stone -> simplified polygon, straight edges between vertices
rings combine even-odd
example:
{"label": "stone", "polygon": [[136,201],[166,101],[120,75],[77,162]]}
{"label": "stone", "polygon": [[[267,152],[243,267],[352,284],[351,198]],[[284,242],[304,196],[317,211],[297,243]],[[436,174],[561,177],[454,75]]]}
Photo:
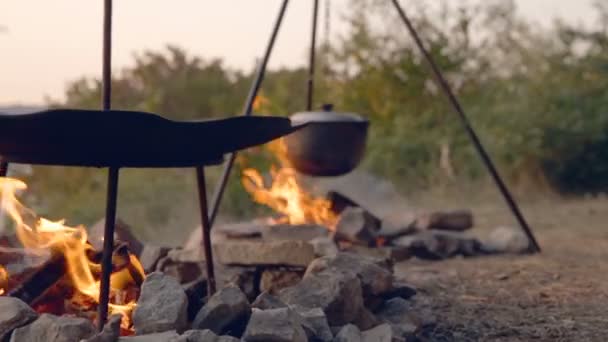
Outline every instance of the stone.
{"label": "stone", "polygon": [[378,219],[368,212],[361,208],[352,207],[348,207],[341,213],[337,223],[335,233],[336,239],[348,241],[357,244],[368,246],[375,246],[377,233],[380,229],[381,223],[379,219]]}
{"label": "stone", "polygon": [[245,294],[250,301],[253,301],[259,294],[259,289],[260,271],[258,267],[230,266],[217,263],[215,265],[216,285],[219,289],[231,285],[239,287]]}
{"label": "stone", "polygon": [[277,297],[267,292],[263,292],[258,296],[252,304],[252,308],[256,308],[261,310],[265,310],[288,307],[285,303],[284,303]]}
{"label": "stone", "polygon": [[362,338],[360,330],[355,325],[351,324],[347,324],[342,327],[332,342],[361,342]]}
{"label": "stone", "polygon": [[144,335],[132,336],[120,337],[117,342],[170,342],[179,337],[178,333],[175,331],[165,331],[165,332],[149,334]]}
{"label": "stone", "polygon": [[301,307],[296,305],[291,308],[298,313],[304,321],[305,329],[306,331],[306,328],[310,329],[312,333],[308,338],[315,341],[330,342],[333,340],[333,335],[330,328],[325,314],[322,309],[318,308],[307,308]]}
{"label": "stone", "polygon": [[288,224],[274,224],[276,225],[271,225],[262,230],[262,235],[263,239],[268,241],[279,240],[290,240],[309,241],[318,238],[328,237],[330,234],[329,228],[317,225],[311,224],[292,225]]}
{"label": "stone", "polygon": [[234,336],[239,336],[244,329],[251,314],[251,308],[247,298],[243,292],[237,287],[232,285],[221,289],[214,294],[202,308],[196,316],[192,326],[193,329],[208,329],[217,334],[228,334]]}
{"label": "stone", "polygon": [[360,330],[367,330],[372,328],[380,324],[380,320],[370,311],[364,306],[359,312],[356,318],[352,323],[356,325]]}
{"label": "stone", "polygon": [[401,246],[393,246],[371,247],[356,245],[351,245],[342,249],[343,252],[347,252],[364,256],[365,257],[374,259],[387,261],[391,263],[394,263],[406,260],[412,257],[409,248]]}
{"label": "stone", "polygon": [[221,241],[216,240],[213,245],[214,256],[219,263],[230,265],[265,265],[288,266],[295,266],[306,267],[315,257],[313,245],[306,241],[287,240],[281,241],[246,240],[226,239]]}
{"label": "stone", "polygon": [[[139,256],[143,249],[143,245],[131,232],[131,227],[120,218],[116,218],[115,223],[115,232],[114,237],[115,241],[122,241],[127,243],[129,250],[137,256]],[[103,239],[105,227],[105,219],[101,219],[89,229],[88,240],[98,252],[103,250]]]}
{"label": "stone", "polygon": [[318,237],[309,241],[313,246],[314,253],[316,257],[321,257],[326,256],[333,257],[337,255],[339,251],[337,246],[333,239],[329,237]]}
{"label": "stone", "polygon": [[91,337],[80,342],[113,342],[117,341],[120,335],[122,315],[117,314],[111,316],[103,327],[102,331]]}
{"label": "stone", "polygon": [[513,227],[501,226],[492,231],[486,240],[483,241],[482,246],[483,250],[489,253],[500,253],[523,254],[530,252],[530,242],[525,234],[522,230]]}
{"label": "stone", "polygon": [[305,332],[301,324],[301,319],[291,308],[277,308],[279,309],[261,310],[255,309],[252,313],[251,317],[242,338],[243,342],[307,342],[308,340]]}
{"label": "stone", "polygon": [[189,283],[181,285],[187,297],[188,305],[187,313],[188,311],[188,321],[192,321],[200,310],[204,304],[204,301],[207,294],[207,280],[203,277],[199,277],[198,279]]}
{"label": "stone", "polygon": [[410,224],[396,224],[389,222],[382,222],[380,230],[376,234],[377,236],[386,240],[391,240],[397,238],[401,236],[413,234],[418,231],[414,225]]}
{"label": "stone", "polygon": [[0,297],[0,341],[5,341],[14,329],[21,327],[35,320],[39,315],[26,303],[16,298],[8,297]]}
{"label": "stone", "polygon": [[420,259],[433,260],[440,260],[460,255],[467,256],[474,256],[483,253],[481,243],[476,239],[461,233],[444,232],[436,231],[425,231],[411,236],[406,236],[393,240],[392,244],[400,246],[407,247],[412,255]]}
{"label": "stone", "polygon": [[346,273],[359,277],[364,297],[379,295],[392,289],[393,277],[392,272],[383,261],[363,257],[350,253],[339,253],[336,257],[332,258],[327,257],[316,259],[314,263],[310,265],[305,274],[304,279],[310,275],[321,273],[326,271],[334,273]]}
{"label": "stone", "polygon": [[156,268],[158,261],[166,256],[170,249],[171,248],[156,246],[147,244],[143,246],[142,251],[139,257],[139,260],[146,273],[153,272]]}
{"label": "stone", "polygon": [[420,215],[415,221],[414,226],[419,230],[433,229],[457,232],[461,232],[472,228],[474,224],[472,210],[465,209],[463,210],[459,210],[439,212],[432,212],[434,213]]}
{"label": "stone", "polygon": [[402,298],[397,297],[386,301],[382,307],[376,312],[376,316],[381,320],[390,325],[395,336],[403,338],[407,338],[414,334],[417,331],[420,324],[419,319],[414,315],[417,313],[412,310],[412,306],[409,302]]}
{"label": "stone", "polygon": [[383,299],[387,300],[398,297],[404,299],[408,299],[416,295],[417,291],[415,287],[409,284],[402,282],[394,282],[392,289],[382,294]]}
{"label": "stone", "polygon": [[362,332],[361,337],[362,335],[362,342],[397,342],[406,341],[406,339],[396,336],[392,328],[389,324],[382,324],[372,329]]}
{"label": "stone", "polygon": [[206,330],[190,330],[186,331],[178,337],[172,339],[170,342],[215,342],[218,337],[215,333],[208,329]]}
{"label": "stone", "polygon": [[28,325],[15,329],[12,334],[10,342],[20,342],[24,341],[31,342],[71,342],[78,341],[92,337],[95,334],[96,330],[91,321],[87,319],[81,318],[65,317],[67,316],[60,317],[48,314],[42,314],[39,318],[32,323]]}
{"label": "stone", "polygon": [[141,288],[141,293],[135,310],[133,314],[133,322],[136,334],[140,335],[173,330],[182,331],[186,328],[187,322],[187,314],[188,300],[184,291],[176,279],[159,272],[155,272],[148,275]]}
{"label": "stone", "polygon": [[[231,238],[258,238],[262,236],[262,230],[268,226],[267,221],[268,220],[261,219],[248,222],[214,224],[212,231],[212,236],[217,236]],[[200,226],[193,230],[188,239],[184,245],[184,249],[194,249],[201,248],[202,234],[202,230]]]}
{"label": "stone", "polygon": [[175,260],[168,255],[157,262],[156,271],[164,273],[171,276],[177,280],[181,284],[189,283],[193,281],[202,276],[203,272],[201,266],[202,268],[202,262],[184,262],[177,260]]}
{"label": "stone", "polygon": [[298,283],[302,278],[304,272],[302,271],[287,270],[281,269],[265,269],[262,273],[259,287],[260,291],[265,291],[273,294],[284,288],[292,286]]}
{"label": "stone", "polygon": [[359,278],[354,274],[346,272],[333,272],[329,271],[311,275],[303,278],[301,282],[294,286],[284,289],[279,292],[279,298],[288,305],[296,305],[308,308],[320,308],[325,312],[329,324],[333,326],[338,325],[342,325],[351,322],[356,318],[358,311],[362,308],[363,304],[361,285]]}

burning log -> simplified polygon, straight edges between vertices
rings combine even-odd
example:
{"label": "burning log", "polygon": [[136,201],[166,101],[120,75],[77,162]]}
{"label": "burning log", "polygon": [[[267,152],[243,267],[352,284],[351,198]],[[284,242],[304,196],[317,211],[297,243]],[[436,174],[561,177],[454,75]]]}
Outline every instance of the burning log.
{"label": "burning log", "polygon": [[51,250],[51,258],[20,284],[7,293],[8,296],[18,298],[28,304],[32,304],[45,294],[45,292],[62,279],[67,271],[67,263],[63,254],[55,250]]}

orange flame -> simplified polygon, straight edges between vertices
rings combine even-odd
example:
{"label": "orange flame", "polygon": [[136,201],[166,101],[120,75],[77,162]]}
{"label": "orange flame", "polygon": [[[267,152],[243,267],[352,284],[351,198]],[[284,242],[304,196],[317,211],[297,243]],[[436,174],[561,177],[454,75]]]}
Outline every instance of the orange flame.
{"label": "orange flame", "polygon": [[4,267],[0,265],[0,295],[3,295],[5,292],[5,287],[7,287],[8,277],[8,273]]}
{"label": "orange flame", "polygon": [[272,166],[270,174],[272,183],[267,188],[260,172],[252,168],[245,169],[242,174],[242,184],[256,202],[263,204],[284,215],[284,219],[278,222],[293,224],[318,224],[334,230],[337,220],[337,216],[331,209],[331,202],[324,198],[316,198],[306,191],[298,182],[297,173],[287,160],[286,155],[286,146],[282,140],[278,140],[266,146],[278,159],[281,167]]}
{"label": "orange flame", "polygon": [[[16,197],[16,193],[27,189],[27,185],[22,181],[12,178],[0,177],[0,189],[2,208],[14,221],[17,236],[25,248],[36,250],[51,248],[61,252],[65,257],[67,265],[67,272],[73,285],[77,290],[95,303],[98,303],[100,288],[100,282],[95,279],[91,264],[86,255],[86,251],[89,247],[87,243],[87,232],[84,226],[70,227],[66,225],[64,220],[54,221],[38,217],[32,210],[24,206]],[[118,313],[123,314],[122,326],[128,328],[130,325],[129,318],[136,305],[134,300],[127,303],[113,303],[108,306],[111,314]],[[130,278],[127,270],[122,270],[111,275],[110,289],[115,293],[121,291]],[[132,257],[133,265],[140,273],[144,277],[143,269],[136,258]]]}

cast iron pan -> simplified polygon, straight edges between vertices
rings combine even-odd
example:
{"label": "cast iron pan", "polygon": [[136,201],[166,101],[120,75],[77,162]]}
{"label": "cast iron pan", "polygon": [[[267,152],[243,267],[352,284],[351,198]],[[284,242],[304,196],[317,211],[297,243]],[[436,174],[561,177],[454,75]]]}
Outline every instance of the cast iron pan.
{"label": "cast iron pan", "polygon": [[17,115],[0,114],[0,155],[8,161],[18,163],[75,166],[110,167],[189,167],[221,163],[225,154],[268,142],[299,129],[302,125],[292,125],[290,119],[277,117],[247,117],[241,116],[223,119],[200,121],[173,121],[151,113],[128,111],[105,111],[61,109]]}

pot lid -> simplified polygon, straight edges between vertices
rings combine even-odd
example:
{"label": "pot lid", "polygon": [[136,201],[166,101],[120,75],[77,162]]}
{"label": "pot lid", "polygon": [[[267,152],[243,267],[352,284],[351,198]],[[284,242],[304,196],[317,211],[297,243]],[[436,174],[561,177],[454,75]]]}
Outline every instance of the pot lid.
{"label": "pot lid", "polygon": [[298,112],[292,115],[290,118],[292,122],[300,124],[310,122],[366,122],[367,120],[356,113],[338,112],[333,112],[333,105],[327,104],[323,105],[323,109],[319,111],[314,111]]}

